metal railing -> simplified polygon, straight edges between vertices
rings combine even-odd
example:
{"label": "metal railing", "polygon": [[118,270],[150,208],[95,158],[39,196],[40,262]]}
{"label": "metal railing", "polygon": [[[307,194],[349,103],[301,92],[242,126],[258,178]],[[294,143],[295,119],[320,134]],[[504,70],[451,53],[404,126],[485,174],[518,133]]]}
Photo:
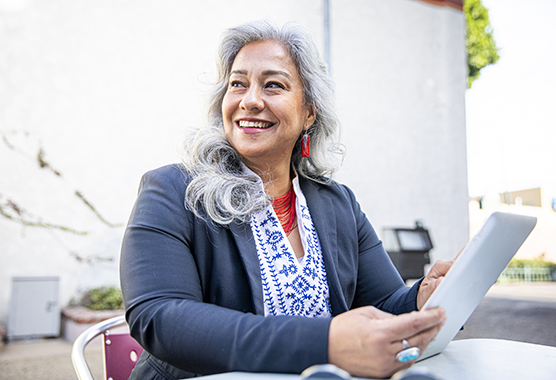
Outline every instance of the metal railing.
{"label": "metal railing", "polygon": [[498,282],[514,282],[521,281],[525,282],[548,281],[556,281],[556,273],[553,269],[549,268],[533,268],[526,266],[522,268],[506,268],[499,277]]}

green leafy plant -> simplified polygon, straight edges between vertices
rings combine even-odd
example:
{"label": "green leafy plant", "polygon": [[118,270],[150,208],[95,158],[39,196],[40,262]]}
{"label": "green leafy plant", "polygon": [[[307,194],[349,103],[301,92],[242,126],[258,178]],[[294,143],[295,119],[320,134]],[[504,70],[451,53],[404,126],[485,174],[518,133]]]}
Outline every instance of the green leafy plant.
{"label": "green leafy plant", "polygon": [[88,290],[82,297],[79,304],[93,310],[116,310],[124,308],[122,294],[118,288],[112,286],[110,287],[101,287]]}
{"label": "green leafy plant", "polygon": [[534,268],[548,268],[556,271],[556,263],[554,263],[540,259],[512,259],[506,268],[523,268],[527,267]]}
{"label": "green leafy plant", "polygon": [[481,69],[488,65],[496,63],[499,59],[498,50],[493,35],[493,31],[489,19],[488,9],[483,6],[480,0],[465,0],[464,5],[464,11],[466,18],[467,25],[466,30],[466,41],[468,60],[468,88],[471,88],[473,82],[479,78]]}

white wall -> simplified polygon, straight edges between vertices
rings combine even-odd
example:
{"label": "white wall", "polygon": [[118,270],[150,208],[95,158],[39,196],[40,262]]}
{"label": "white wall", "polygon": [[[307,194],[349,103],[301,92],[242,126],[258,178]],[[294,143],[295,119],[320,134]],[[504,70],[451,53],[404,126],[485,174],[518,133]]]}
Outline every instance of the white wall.
{"label": "white wall", "polygon": [[412,227],[416,219],[420,219],[429,230],[435,247],[431,252],[432,259],[451,258],[464,246],[468,238],[466,148],[464,97],[467,73],[464,38],[464,14],[452,8],[434,6],[417,1],[395,0],[359,0],[349,2],[350,6],[340,6],[339,1],[334,2],[332,24],[333,70],[344,128],[344,141],[349,151],[338,179],[351,186],[379,235],[384,227]]}
{"label": "white wall", "polygon": [[[322,2],[313,0],[261,1],[135,1],[1,0],[0,5],[0,130],[6,142],[0,142],[0,205],[9,199],[26,209],[29,221],[37,219],[91,232],[84,237],[53,229],[25,227],[0,216],[0,321],[7,321],[11,277],[23,275],[60,275],[62,307],[80,290],[102,285],[118,284],[118,258],[123,226],[112,228],[101,222],[73,193],[79,189],[109,223],[125,223],[134,201],[141,174],[150,169],[179,160],[179,149],[185,127],[202,123],[202,97],[214,74],[214,55],[219,37],[225,28],[250,20],[268,17],[280,24],[289,20],[302,23],[312,31],[320,47],[323,42]],[[337,178],[352,186],[375,226],[412,224],[415,218],[422,218],[433,234],[437,257],[448,257],[467,237],[467,195],[465,164],[463,19],[460,12],[411,0],[337,1],[332,1],[332,44],[333,66],[348,152],[344,168]],[[45,160],[63,175],[59,177],[37,166],[35,157],[42,146]],[[77,261],[75,255],[92,261]]]}

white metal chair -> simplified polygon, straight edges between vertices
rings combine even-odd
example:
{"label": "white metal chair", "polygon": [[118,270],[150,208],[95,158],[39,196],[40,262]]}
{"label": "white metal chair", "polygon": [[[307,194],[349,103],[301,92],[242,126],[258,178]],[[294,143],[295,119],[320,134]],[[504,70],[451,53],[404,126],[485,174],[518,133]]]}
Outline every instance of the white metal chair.
{"label": "white metal chair", "polygon": [[103,340],[104,368],[105,379],[114,380],[127,379],[135,365],[138,358],[144,349],[127,333],[111,333],[110,330],[122,326],[126,326],[125,316],[121,315],[98,323],[92,326],[79,335],[75,341],[72,348],[72,360],[75,371],[79,380],[94,380],[93,376],[85,358],[84,349],[96,336],[103,335]]}

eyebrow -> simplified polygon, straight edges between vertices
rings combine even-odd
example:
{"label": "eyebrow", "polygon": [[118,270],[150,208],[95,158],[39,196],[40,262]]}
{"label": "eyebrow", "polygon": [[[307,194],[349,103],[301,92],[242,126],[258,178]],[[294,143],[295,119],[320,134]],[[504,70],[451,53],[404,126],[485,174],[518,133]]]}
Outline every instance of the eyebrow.
{"label": "eyebrow", "polygon": [[284,71],[278,70],[265,70],[267,71],[263,71],[263,75],[266,76],[270,76],[275,75],[284,76],[289,79],[292,80],[294,80],[293,79],[290,74]]}
{"label": "eyebrow", "polygon": [[[292,76],[288,73],[286,71],[278,70],[266,70],[262,72],[263,77],[264,76],[269,76],[276,75],[283,76],[291,80],[293,80]],[[245,70],[235,70],[230,73],[231,74],[235,74],[246,75],[249,73]]]}

